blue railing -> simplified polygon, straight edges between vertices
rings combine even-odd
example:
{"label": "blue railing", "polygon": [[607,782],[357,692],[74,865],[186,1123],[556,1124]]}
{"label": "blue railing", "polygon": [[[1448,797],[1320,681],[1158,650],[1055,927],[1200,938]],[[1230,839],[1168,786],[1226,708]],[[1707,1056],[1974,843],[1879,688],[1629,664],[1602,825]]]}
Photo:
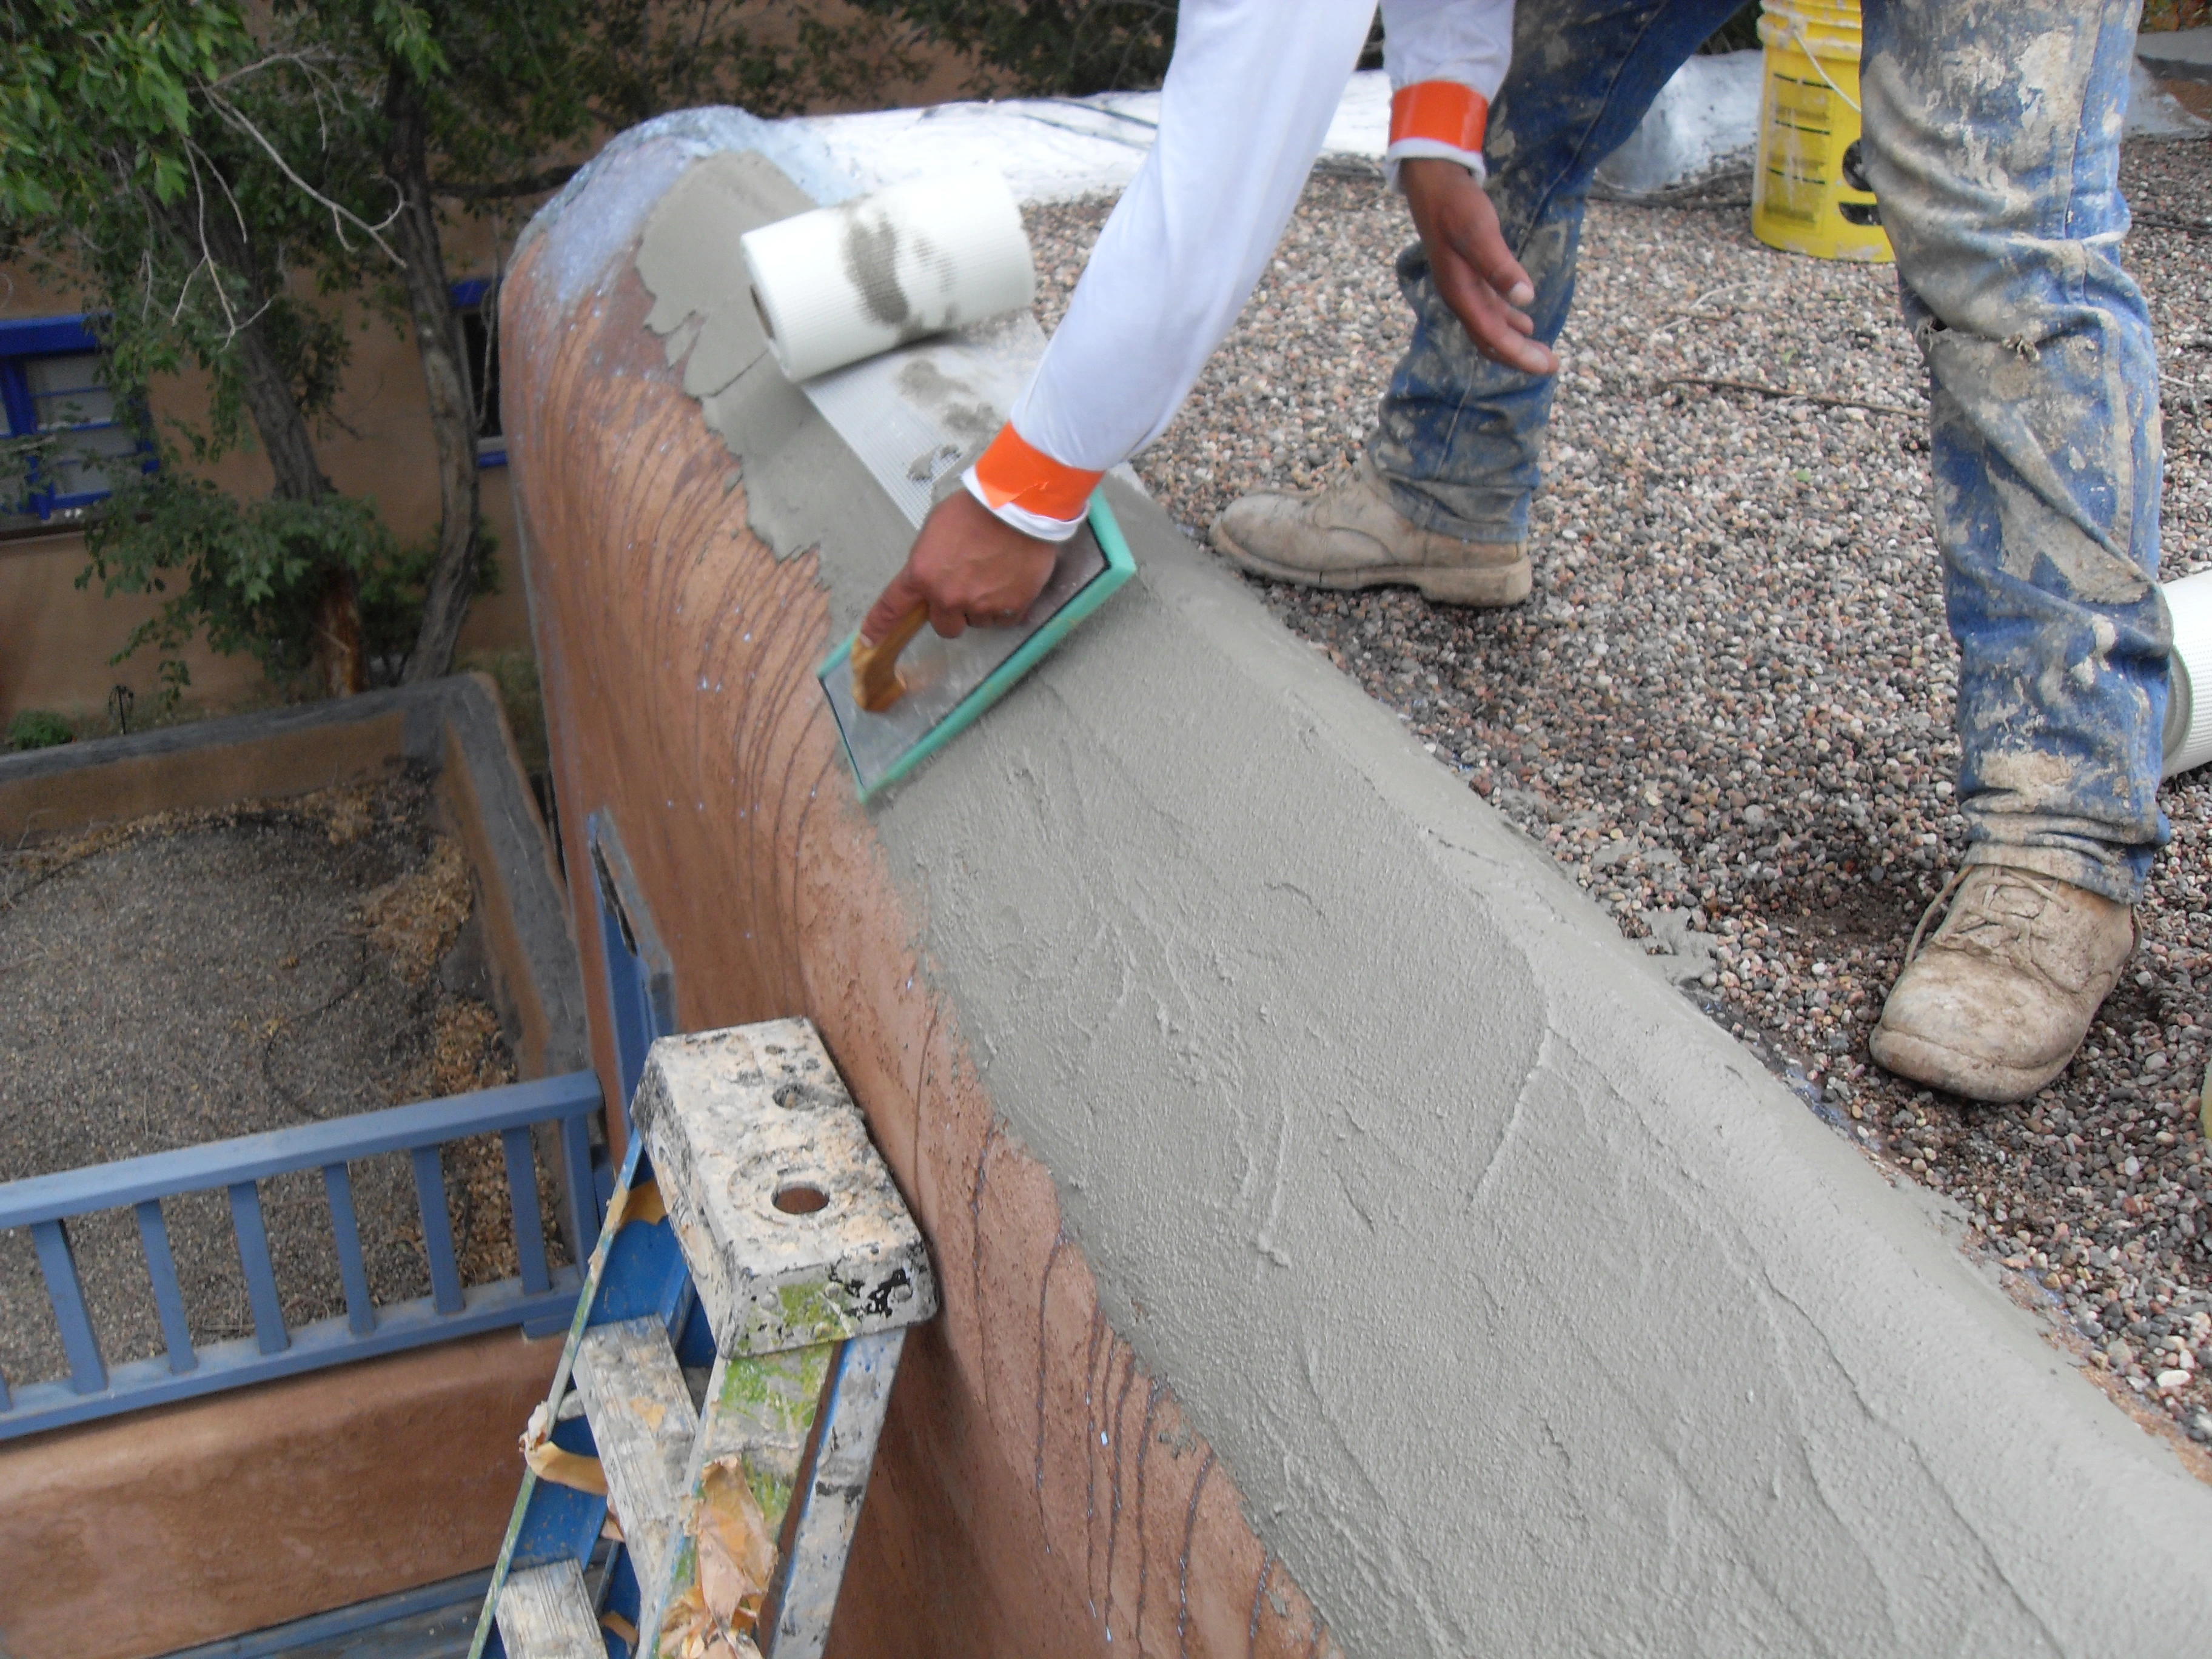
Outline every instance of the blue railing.
{"label": "blue railing", "polygon": [[[0,1439],[497,1328],[519,1325],[535,1335],[566,1327],[581,1283],[575,1266],[548,1267],[532,1128],[555,1124],[566,1194],[568,1237],[579,1262],[586,1261],[599,1233],[599,1203],[586,1123],[603,1102],[596,1074],[582,1072],[0,1184],[0,1230],[30,1230],[69,1369],[68,1377],[14,1389],[0,1376]],[[70,1222],[96,1212],[134,1210],[167,1354],[109,1367],[104,1358],[70,1245]],[[284,1321],[258,1183],[275,1176],[319,1168],[324,1176],[347,1313],[289,1329]],[[195,1347],[162,1212],[163,1200],[213,1191],[226,1192],[255,1334]],[[397,1152],[410,1157],[432,1293],[426,1297],[380,1306],[373,1302],[352,1195],[349,1162]],[[501,1135],[520,1276],[483,1285],[464,1285],[455,1251],[440,1153],[442,1145],[488,1133]]]}

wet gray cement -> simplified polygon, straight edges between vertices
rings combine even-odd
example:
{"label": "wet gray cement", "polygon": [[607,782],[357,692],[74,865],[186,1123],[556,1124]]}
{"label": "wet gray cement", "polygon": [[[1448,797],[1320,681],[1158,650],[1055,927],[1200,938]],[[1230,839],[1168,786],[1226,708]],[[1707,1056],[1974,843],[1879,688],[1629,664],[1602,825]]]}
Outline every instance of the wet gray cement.
{"label": "wet gray cement", "polygon": [[[872,814],[997,1110],[1049,1168],[1115,1320],[1235,1472],[1259,1528],[1352,1654],[2106,1651],[2212,1633],[2212,1493],[2109,1406],[1955,1246],[1961,1218],[1939,1201],[1894,1188],[1663,981],[1554,867],[1132,490],[1110,485],[1139,575],[1004,704]],[[797,392],[756,367],[705,398],[706,414],[743,461],[755,525],[787,551],[818,546],[836,629],[850,626],[903,555],[904,522]],[[702,141],[636,141],[561,204],[596,222],[562,250],[580,299]]]}

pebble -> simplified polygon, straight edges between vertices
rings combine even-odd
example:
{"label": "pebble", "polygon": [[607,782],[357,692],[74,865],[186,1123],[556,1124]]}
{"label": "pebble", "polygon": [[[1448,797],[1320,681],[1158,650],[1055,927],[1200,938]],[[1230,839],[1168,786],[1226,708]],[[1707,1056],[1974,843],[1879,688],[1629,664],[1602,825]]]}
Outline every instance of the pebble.
{"label": "pebble", "polygon": [[[1551,854],[1633,940],[1699,936],[1710,957],[1685,989],[1778,1074],[1820,1075],[1820,1105],[1880,1165],[1954,1200],[1995,1261],[2011,1260],[2093,1348],[2131,1332],[2139,1346],[2212,1317],[2212,1201],[2197,1097],[2212,1041],[2212,768],[2172,781],[2160,794],[2175,839],[2155,860],[2133,974],[2107,1002],[2077,1062],[2042,1095],[2014,1108],[1974,1106],[1890,1079],[1870,1063],[1864,1042],[1914,927],[1963,851],[1952,726],[1956,667],[1929,517],[1925,372],[1898,314],[1893,270],[1780,255],[1753,240],[1741,204],[1591,205],[1532,541],[1538,586],[1528,604],[1496,613],[1433,608],[1403,589],[1339,595],[1254,583],[1283,622],[1401,716],[1415,738]],[[1371,173],[1318,172],[1237,327],[1166,434],[1136,462],[1146,485],[1194,538],[1240,493],[1316,487],[1355,459],[1410,325],[1389,263],[1411,234],[1402,205]],[[2140,219],[2125,247],[2158,328],[2166,441],[2162,574],[2212,569],[2212,240],[2177,222],[2212,219],[2212,143],[2130,143],[2123,179]],[[1045,325],[1055,323],[1110,202],[1030,209]],[[2201,1370],[2160,1401],[2179,1425],[2212,1420],[2212,1389]],[[1746,381],[1866,408],[1683,383]]]}

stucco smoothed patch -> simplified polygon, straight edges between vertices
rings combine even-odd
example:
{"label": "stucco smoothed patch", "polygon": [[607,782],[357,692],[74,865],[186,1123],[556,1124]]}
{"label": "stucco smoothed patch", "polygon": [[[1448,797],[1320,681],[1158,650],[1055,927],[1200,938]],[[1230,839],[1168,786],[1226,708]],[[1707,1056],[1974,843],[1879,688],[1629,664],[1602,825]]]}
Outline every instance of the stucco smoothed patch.
{"label": "stucco smoothed patch", "polygon": [[[937,1565],[918,1532],[951,1493],[962,1511],[1000,1609],[1079,1578],[1089,1612],[1057,1649],[986,1618],[953,1651],[1103,1650],[1097,1613],[1160,1607],[1159,1511],[1193,1516],[1176,1583],[1220,1587],[1243,1545],[1212,1508],[1231,1471],[1261,1540],[1253,1620],[1294,1575],[1350,1652],[2092,1652],[2212,1631],[2212,1497],[2097,1397],[1947,1243],[1921,1203],[1895,1192],[1666,986],[1544,860],[1132,490],[1115,489],[1140,575],[1001,706],[871,815],[854,806],[811,671],[903,556],[905,525],[799,394],[763,369],[697,403],[683,396],[633,276],[610,270],[588,318],[535,288],[526,261],[507,318],[544,656],[556,663],[564,820],[611,802],[674,954],[691,1025],[805,1011],[817,1019],[935,1248],[947,1302],[896,1403],[868,1559],[897,1579]],[[1194,1612],[1195,1592],[1139,1649],[1241,1653],[1250,1633]],[[1146,1437],[1103,1489],[1091,1432]],[[1115,1564],[1131,1511],[1153,1516],[1134,1586]],[[734,455],[745,501],[720,493]]]}

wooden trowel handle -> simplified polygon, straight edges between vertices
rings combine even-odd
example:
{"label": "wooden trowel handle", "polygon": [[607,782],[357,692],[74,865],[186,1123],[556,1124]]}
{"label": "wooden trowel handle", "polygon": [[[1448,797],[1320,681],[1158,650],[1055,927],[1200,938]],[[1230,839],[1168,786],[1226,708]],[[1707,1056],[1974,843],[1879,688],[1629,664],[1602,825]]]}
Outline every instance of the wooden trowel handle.
{"label": "wooden trowel handle", "polygon": [[907,689],[897,671],[897,658],[929,618],[927,603],[919,603],[901,617],[884,639],[872,644],[856,637],[850,652],[854,702],[865,711],[879,714],[894,706]]}

